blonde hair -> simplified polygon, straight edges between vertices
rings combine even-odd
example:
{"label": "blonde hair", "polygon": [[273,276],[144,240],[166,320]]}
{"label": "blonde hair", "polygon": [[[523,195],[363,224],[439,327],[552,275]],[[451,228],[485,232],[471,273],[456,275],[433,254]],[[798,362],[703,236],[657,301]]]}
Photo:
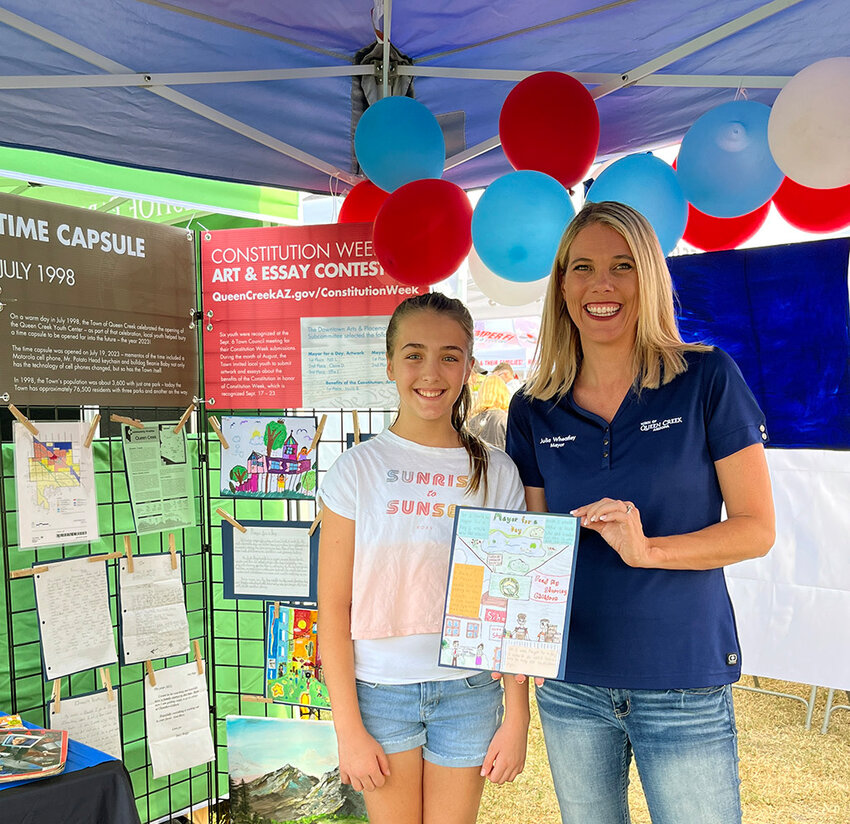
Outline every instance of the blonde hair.
{"label": "blonde hair", "polygon": [[473,415],[486,410],[495,408],[507,410],[511,399],[511,395],[503,379],[495,375],[490,375],[485,378],[478,391],[476,401],[472,411]]}
{"label": "blonde hair", "polygon": [[[403,318],[415,312],[430,311],[450,316],[462,327],[467,340],[467,355],[471,362],[474,339],[474,326],[472,318],[466,306],[459,300],[450,298],[439,292],[431,292],[406,299],[397,306],[390,319],[386,334],[386,354],[391,358],[395,348],[399,324]],[[487,495],[487,472],[489,464],[489,455],[488,448],[482,440],[469,431],[466,424],[472,403],[472,395],[468,382],[465,382],[461,391],[452,408],[451,423],[469,457],[470,473],[466,494],[473,493],[483,486],[485,502]]]}
{"label": "blonde hair", "polygon": [[568,225],[562,237],[552,270],[543,306],[539,339],[531,372],[523,391],[531,397],[542,400],[560,399],[569,391],[579,372],[583,355],[579,333],[569,314],[562,290],[572,245],[579,233],[588,226],[600,224],[610,227],[623,236],[636,263],[638,315],[635,343],[632,354],[632,368],[637,389],[660,387],[688,368],[684,353],[690,351],[706,351],[712,347],[682,342],[676,319],[672,280],[662,251],[652,227],[643,215],[625,204],[606,201],[586,204]]}

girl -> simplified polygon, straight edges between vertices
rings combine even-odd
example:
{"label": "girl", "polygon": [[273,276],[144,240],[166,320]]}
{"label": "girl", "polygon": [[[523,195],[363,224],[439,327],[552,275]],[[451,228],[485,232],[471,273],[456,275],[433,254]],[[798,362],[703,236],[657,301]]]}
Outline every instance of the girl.
{"label": "girl", "polygon": [[386,334],[387,376],[397,384],[399,412],[390,429],[344,453],[329,470],[320,488],[323,513],[319,560],[319,631],[338,742],[341,780],[364,792],[371,824],[472,824],[476,818],[485,776],[497,784],[512,780],[523,769],[529,716],[526,684],[505,683],[505,716],[502,722],[502,689],[489,673],[439,667],[440,640],[454,511],[458,504],[510,509],[524,509],[523,489],[516,469],[504,453],[487,447],[464,427],[471,396],[467,383],[472,366],[473,322],[463,303],[435,292],[404,300],[392,315]]}

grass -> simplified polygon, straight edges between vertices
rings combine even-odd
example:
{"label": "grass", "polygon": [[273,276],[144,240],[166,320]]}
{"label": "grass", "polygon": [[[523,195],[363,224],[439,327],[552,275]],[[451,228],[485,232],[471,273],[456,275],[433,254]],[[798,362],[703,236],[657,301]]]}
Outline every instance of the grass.
{"label": "grass", "polygon": [[[827,691],[819,689],[812,729],[804,729],[806,709],[801,703],[782,698],[733,689],[738,729],[744,824],[850,824],[850,711],[842,710],[833,713],[827,734],[821,734]],[[513,783],[499,787],[487,784],[478,820],[480,824],[556,824],[560,818],[552,784],[539,719],[533,704],[528,758],[525,770]],[[630,801],[633,824],[651,824],[637,772],[632,766]],[[760,687],[808,698],[810,687],[762,678]],[[836,703],[848,704],[844,692],[836,692]],[[752,685],[751,679],[745,677],[742,683]]]}

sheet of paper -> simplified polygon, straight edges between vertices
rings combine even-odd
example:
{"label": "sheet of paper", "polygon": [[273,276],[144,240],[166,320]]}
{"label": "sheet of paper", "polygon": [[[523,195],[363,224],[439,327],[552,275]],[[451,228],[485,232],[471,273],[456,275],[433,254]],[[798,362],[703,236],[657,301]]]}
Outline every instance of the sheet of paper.
{"label": "sheet of paper", "polygon": [[240,416],[222,416],[221,429],[230,448],[221,450],[220,484],[222,497],[242,497],[292,499],[314,499],[316,490],[316,450],[309,451],[318,426],[315,416],[244,417]]}
{"label": "sheet of paper", "polygon": [[209,762],[215,757],[211,732],[207,685],[205,675],[198,674],[195,661],[184,665],[156,671],[156,686],[152,686],[145,677],[145,718],[154,779]]}
{"label": "sheet of paper", "polygon": [[155,533],[195,526],[196,522],[194,494],[185,429],[176,434],[172,432],[177,422],[149,423],[142,429],[122,425],[122,441],[137,535]]}
{"label": "sheet of paper", "polygon": [[110,612],[106,566],[105,562],[90,562],[87,557],[62,561],[51,561],[46,572],[35,574],[34,579],[37,608],[46,678],[50,680],[81,671],[118,662]]}
{"label": "sheet of paper", "polygon": [[122,751],[117,693],[114,700],[108,700],[107,690],[71,698],[63,698],[60,703],[60,712],[55,712],[55,702],[50,702],[50,729],[66,730],[71,738],[118,759],[122,759]]}
{"label": "sheet of paper", "polygon": [[37,422],[39,436],[33,436],[20,422],[13,422],[18,529],[18,545],[23,549],[96,541],[99,537],[92,451],[82,447],[89,426],[81,422]]}
{"label": "sheet of paper", "polygon": [[300,528],[250,526],[245,533],[233,529],[233,587],[235,593],[272,598],[284,594],[291,598],[310,598],[310,538],[308,529]]}
{"label": "sheet of paper", "polygon": [[172,569],[170,554],[134,556],[134,573],[127,573],[127,559],[121,559],[119,569],[123,664],[189,653],[189,632],[181,574],[180,554],[177,553],[177,569]]}
{"label": "sheet of paper", "polygon": [[465,668],[490,669],[550,678],[558,676],[565,653],[572,579],[578,535],[578,519],[571,516],[535,513],[502,511],[460,507],[454,537],[440,655],[440,664]]}

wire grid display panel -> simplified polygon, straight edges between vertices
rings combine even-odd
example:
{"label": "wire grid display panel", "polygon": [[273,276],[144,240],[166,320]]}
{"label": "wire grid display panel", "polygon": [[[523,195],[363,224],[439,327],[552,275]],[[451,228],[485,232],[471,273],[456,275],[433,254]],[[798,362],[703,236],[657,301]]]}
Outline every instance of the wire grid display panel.
{"label": "wire grid display panel", "polygon": [[[101,432],[116,434],[92,442],[100,538],[99,542],[20,551],[18,544],[13,445],[10,426],[4,426],[0,463],[0,516],[2,520],[3,566],[2,606],[5,618],[0,624],[0,710],[20,712],[31,723],[48,726],[52,684],[44,680],[33,578],[9,579],[10,571],[57,560],[109,553],[124,549],[124,536],[130,536],[134,556],[168,552],[168,533],[136,536],[120,436],[116,426],[101,424]],[[214,767],[210,764],[154,780],[147,747],[144,707],[144,664],[116,665],[109,667],[118,702],[124,763],[129,773],[141,821],[153,821],[206,802],[213,794]],[[188,441],[194,488],[196,528],[174,531],[176,550],[180,553],[190,637],[199,640],[203,658],[208,661],[207,648],[209,605],[207,556],[202,549],[206,510],[202,502],[204,476],[199,459],[200,438],[190,435]],[[89,670],[61,679],[63,699],[102,689],[99,671]],[[118,643],[118,560],[110,559],[106,563],[111,616]],[[23,410],[33,420],[81,420],[82,409]],[[131,415],[142,420],[174,420],[183,410],[132,409]],[[188,662],[192,655],[154,660],[154,670]],[[108,422],[111,410],[102,408],[102,420]]]}
{"label": "wire grid display panel", "polygon": [[[226,716],[234,715],[293,718],[299,707],[261,702],[250,699],[265,696],[266,649],[265,644],[266,600],[224,599],[223,592],[221,517],[214,512],[220,507],[238,520],[285,521],[314,521],[317,501],[221,497],[221,444],[208,424],[204,428],[208,441],[208,463],[209,517],[212,552],[212,648],[213,666],[211,685],[215,713],[217,786],[219,798],[229,794],[226,731]],[[238,415],[242,417],[313,416],[319,421],[325,413],[327,418],[317,451],[318,487],[325,472],[346,447],[354,432],[354,419],[351,410],[294,409],[290,410],[241,410],[235,411],[216,410],[216,416]],[[358,411],[360,433],[377,434],[389,425],[394,413],[383,410]],[[330,712],[313,710],[312,717],[330,718]]]}

